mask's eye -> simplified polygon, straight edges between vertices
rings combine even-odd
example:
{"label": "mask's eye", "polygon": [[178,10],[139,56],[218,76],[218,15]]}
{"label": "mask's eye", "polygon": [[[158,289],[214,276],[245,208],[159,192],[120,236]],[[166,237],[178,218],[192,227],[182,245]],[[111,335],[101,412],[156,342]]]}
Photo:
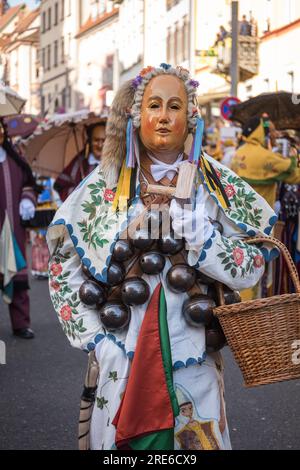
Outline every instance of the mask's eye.
{"label": "mask's eye", "polygon": [[171,109],[179,110],[180,108],[181,107],[177,104],[172,104],[171,107]]}
{"label": "mask's eye", "polygon": [[151,103],[149,106],[150,109],[155,109],[159,108],[159,104],[157,103]]}

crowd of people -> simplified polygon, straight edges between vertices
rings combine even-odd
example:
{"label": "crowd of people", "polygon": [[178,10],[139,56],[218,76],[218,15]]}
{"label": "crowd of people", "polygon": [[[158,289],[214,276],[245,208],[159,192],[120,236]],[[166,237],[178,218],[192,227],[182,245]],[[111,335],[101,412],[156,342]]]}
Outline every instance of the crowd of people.
{"label": "crowd of people", "polygon": [[19,140],[14,141],[8,136],[6,124],[1,120],[0,125],[0,185],[3,189],[0,200],[0,287],[3,293],[4,300],[8,303],[12,327],[14,335],[26,339],[34,339],[34,333],[31,327],[29,289],[27,254],[30,248],[31,275],[39,280],[48,279],[49,252],[46,241],[47,228],[54,216],[57,209],[68,196],[88,174],[94,170],[99,163],[105,136],[105,126],[103,122],[89,126],[86,130],[87,138],[85,147],[69,164],[57,178],[34,174],[23,153],[23,142]]}
{"label": "crowd of people", "polygon": [[[286,244],[300,273],[299,256],[299,235],[298,230],[299,224],[300,194],[299,190],[300,178],[300,170],[298,162],[298,157],[300,150],[300,141],[298,133],[293,130],[278,131],[274,124],[262,110],[261,115],[251,118],[244,126],[239,128],[236,124],[226,128],[223,119],[216,117],[206,130],[206,152],[224,165],[230,168],[247,182],[264,198],[277,214],[278,218],[275,228],[275,236]],[[268,283],[269,288],[259,292],[259,296],[270,294],[280,294],[290,292],[293,288],[285,267],[280,261],[274,261]]]}
{"label": "crowd of people", "polygon": [[[250,12],[250,17],[248,21],[247,15],[242,15],[242,19],[239,23],[238,28],[238,32],[240,36],[257,37],[258,35],[258,31],[257,22]],[[230,38],[232,33],[231,32],[231,24],[228,25],[230,26],[226,29],[222,24],[217,33],[215,42],[213,47],[217,47],[221,44],[224,45],[225,38]]]}

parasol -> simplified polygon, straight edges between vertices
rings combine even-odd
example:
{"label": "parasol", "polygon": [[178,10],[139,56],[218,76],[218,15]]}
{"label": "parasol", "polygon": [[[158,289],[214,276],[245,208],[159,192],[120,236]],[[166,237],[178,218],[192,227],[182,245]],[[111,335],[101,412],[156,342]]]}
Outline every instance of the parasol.
{"label": "parasol", "polygon": [[39,124],[39,120],[35,116],[27,114],[18,114],[20,115],[15,115],[4,118],[4,123],[6,124],[7,130],[9,137],[14,137],[19,136],[25,138],[31,135],[35,130]]}
{"label": "parasol", "polygon": [[95,115],[87,110],[68,113],[55,115],[50,119],[45,122],[41,122],[32,135],[24,142],[25,154],[34,171],[45,176],[55,177],[60,174],[63,170],[79,152],[83,150],[87,141],[86,127],[92,124],[106,122],[106,118]]}
{"label": "parasol", "polygon": [[298,99],[298,95],[282,91],[278,92],[270,93],[264,93],[239,104],[231,106],[232,113],[230,119],[233,121],[237,121],[244,124],[252,117],[260,117],[263,113],[267,113],[275,125],[278,130],[289,129],[300,129],[300,99]]}
{"label": "parasol", "polygon": [[22,98],[13,90],[7,86],[0,83],[0,117],[2,117],[20,113],[22,109],[25,104],[26,100]]}

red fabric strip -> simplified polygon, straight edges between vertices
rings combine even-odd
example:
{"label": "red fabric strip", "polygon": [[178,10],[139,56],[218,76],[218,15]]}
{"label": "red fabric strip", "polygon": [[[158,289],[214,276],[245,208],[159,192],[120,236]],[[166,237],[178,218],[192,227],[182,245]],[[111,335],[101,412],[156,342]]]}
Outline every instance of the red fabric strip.
{"label": "red fabric strip", "polygon": [[139,335],[127,386],[121,403],[118,411],[113,421],[113,423],[116,428],[116,444],[119,449],[127,446],[131,439],[143,436],[156,431],[174,428],[174,417],[166,380],[161,351],[159,329],[159,306],[161,283],[154,290],[143,321]]}

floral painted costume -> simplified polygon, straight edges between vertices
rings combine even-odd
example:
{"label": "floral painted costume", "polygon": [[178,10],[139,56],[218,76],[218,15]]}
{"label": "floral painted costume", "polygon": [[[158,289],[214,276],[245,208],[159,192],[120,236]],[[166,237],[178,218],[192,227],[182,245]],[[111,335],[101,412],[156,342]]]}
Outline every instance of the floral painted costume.
{"label": "floral painted costume", "polygon": [[[56,216],[48,232],[48,242],[50,250],[50,291],[53,304],[65,333],[73,346],[88,351],[95,350],[100,367],[96,404],[93,412],[91,426],[91,449],[129,448],[166,449],[230,449],[230,442],[226,418],[223,389],[223,365],[220,353],[206,354],[205,334],[204,327],[195,328],[187,324],[182,314],[182,305],[188,294],[175,294],[169,290],[166,280],[166,274],[172,263],[167,259],[163,272],[157,275],[142,275],[149,285],[151,293],[149,301],[144,305],[131,307],[131,320],[127,329],[110,333],[103,327],[95,309],[86,307],[79,299],[78,290],[85,279],[81,269],[82,262],[96,280],[106,282],[107,270],[118,234],[128,224],[128,214],[111,210],[116,190],[108,187],[100,167],[84,180],[57,212]],[[202,160],[212,165],[231,204],[226,208],[222,207],[214,191],[205,178],[205,169],[199,167],[195,192],[199,191],[202,180],[204,189],[204,205],[211,219],[219,221],[224,227],[223,235],[215,229],[199,252],[189,250],[188,263],[207,275],[234,289],[246,289],[256,284],[264,273],[264,259],[268,260],[275,254],[265,246],[250,246],[243,240],[256,235],[269,235],[276,220],[276,216],[268,204],[243,181],[230,170],[206,155]],[[141,205],[139,179],[137,174],[135,196],[131,204],[132,213]],[[163,347],[163,340],[157,342],[157,330],[163,337],[163,331],[167,332],[169,347],[169,357]],[[182,415],[180,401],[182,395],[191,408],[192,416]],[[169,360],[171,373],[163,375]],[[150,330],[153,337],[147,336]],[[153,399],[146,401],[147,396]]]}

